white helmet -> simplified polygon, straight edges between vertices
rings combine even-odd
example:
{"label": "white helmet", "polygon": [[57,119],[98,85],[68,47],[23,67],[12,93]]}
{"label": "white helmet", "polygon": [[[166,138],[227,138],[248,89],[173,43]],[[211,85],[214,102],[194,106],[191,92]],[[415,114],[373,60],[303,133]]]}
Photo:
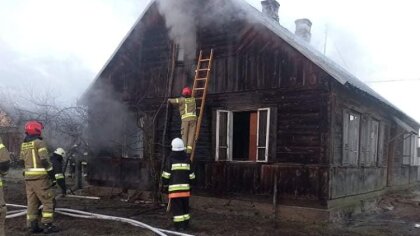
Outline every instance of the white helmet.
{"label": "white helmet", "polygon": [[182,139],[178,138],[174,138],[176,139],[173,139],[171,143],[172,149],[172,151],[184,151],[185,149],[184,143]]}
{"label": "white helmet", "polygon": [[57,148],[54,152],[54,153],[63,157],[65,157],[66,153],[64,149],[62,148]]}

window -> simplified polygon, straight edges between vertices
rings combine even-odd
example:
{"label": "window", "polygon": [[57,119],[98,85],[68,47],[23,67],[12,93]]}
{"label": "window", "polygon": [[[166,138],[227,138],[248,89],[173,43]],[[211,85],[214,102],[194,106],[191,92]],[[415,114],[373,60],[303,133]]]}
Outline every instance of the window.
{"label": "window", "polygon": [[231,146],[232,146],[230,142],[232,140],[229,138],[231,135],[231,129],[228,127],[231,127],[232,114],[233,113],[229,111],[219,110],[217,112],[216,135],[216,160],[219,161],[224,161],[229,160],[229,157],[231,157]]}
{"label": "window", "polygon": [[359,151],[360,126],[360,114],[345,109],[343,119],[343,157],[342,161],[343,165],[358,165]]}
{"label": "window", "polygon": [[418,147],[418,136],[414,134],[410,133],[407,133],[403,135],[403,164],[406,165],[410,165],[415,166],[420,165],[419,159],[417,151]]}
{"label": "window", "polygon": [[378,150],[379,130],[379,121],[378,121],[374,119],[370,119],[369,121],[368,146],[368,154],[366,162],[366,164],[370,165],[374,165],[377,163],[378,157]]}
{"label": "window", "polygon": [[136,113],[129,113],[124,118],[124,127],[122,139],[121,155],[125,158],[140,158],[140,159],[144,158],[144,137],[142,125],[144,121],[142,117],[138,118]]}
{"label": "window", "polygon": [[258,124],[257,131],[258,129],[257,136],[257,161],[262,162],[267,162],[268,160],[268,151],[269,131],[270,111],[269,107],[264,109],[259,109],[258,112]]}
{"label": "window", "polygon": [[219,110],[217,111],[216,130],[216,161],[239,161],[262,162],[268,162],[269,144],[269,134],[270,108],[264,108],[252,111],[235,111]]}

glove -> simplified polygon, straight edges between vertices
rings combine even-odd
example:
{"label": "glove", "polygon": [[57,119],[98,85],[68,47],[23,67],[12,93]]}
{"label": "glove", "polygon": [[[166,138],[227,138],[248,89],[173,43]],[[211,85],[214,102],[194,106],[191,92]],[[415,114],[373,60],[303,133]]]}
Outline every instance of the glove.
{"label": "glove", "polygon": [[52,180],[52,187],[56,186],[56,180]]}

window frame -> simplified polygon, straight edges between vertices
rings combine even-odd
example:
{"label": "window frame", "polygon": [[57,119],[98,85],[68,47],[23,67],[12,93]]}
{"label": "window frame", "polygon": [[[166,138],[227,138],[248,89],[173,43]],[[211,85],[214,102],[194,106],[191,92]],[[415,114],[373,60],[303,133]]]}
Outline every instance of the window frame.
{"label": "window frame", "polygon": [[[218,161],[232,161],[232,136],[231,134],[233,130],[232,121],[233,116],[233,112],[228,110],[217,110],[216,113],[216,151],[215,160]],[[223,113],[227,113],[227,123],[226,127],[227,131],[227,137],[226,156],[226,160],[219,160],[220,154],[220,114]]]}
{"label": "window frame", "polygon": [[[362,115],[361,113],[350,109],[344,109],[343,112],[343,116],[342,137],[342,156],[341,165],[344,166],[359,166],[360,160],[360,153],[361,145],[360,147],[361,137],[361,133]],[[350,149],[351,147],[349,139],[350,123],[350,117],[353,116],[358,117],[358,126],[357,135],[356,135],[358,139],[357,144],[357,149],[356,160],[352,161],[348,161],[351,159],[348,156],[346,160],[345,157],[349,155],[350,155],[351,151]],[[345,145],[345,139],[347,139],[347,143],[349,146],[346,150]],[[347,122],[347,131],[345,125]],[[348,153],[346,156],[346,152],[348,152]],[[346,135],[347,133],[347,138],[346,137],[345,133]]]}
{"label": "window frame", "polygon": [[[269,150],[270,147],[269,146],[270,129],[271,113],[271,109],[269,108],[261,108],[257,110],[257,131],[256,150],[257,148],[256,155],[256,162],[268,162]],[[266,139],[265,146],[263,147],[259,147],[260,131],[260,112],[263,111],[267,111],[266,131]],[[259,149],[261,148],[265,148],[264,156],[264,160],[259,160]]]}
{"label": "window frame", "polygon": [[[221,109],[216,109],[216,130],[215,161],[227,161],[231,162],[252,163],[264,163],[268,162],[268,159],[270,151],[270,135],[271,107],[266,107],[264,108],[258,108],[250,110],[246,109],[242,110],[238,109],[233,110]],[[256,161],[251,161],[247,160],[245,161],[237,160],[233,160],[233,145],[233,113],[236,112],[240,112],[243,111],[257,111],[257,137],[255,145],[256,145]],[[221,149],[220,142],[220,119],[221,113],[227,113],[227,142],[228,146],[226,148],[227,156],[226,160],[220,160],[220,147]],[[260,111],[267,111],[267,115],[266,138],[264,147],[258,147],[260,132]],[[264,160],[258,160],[258,153],[259,148],[265,148]]]}
{"label": "window frame", "polygon": [[[403,160],[402,164],[404,165],[415,166],[420,166],[420,158],[418,155],[417,151],[419,138],[418,135],[410,132],[411,133],[404,133],[403,138],[403,150],[402,154]],[[407,156],[406,149],[406,144],[409,144],[409,153]]]}
{"label": "window frame", "polygon": [[[368,145],[370,156],[369,155],[369,160],[367,163],[365,159],[365,164],[368,166],[376,166],[378,165],[380,144],[380,139],[381,121],[372,117],[370,117],[368,122],[369,134],[368,138],[369,140]],[[375,139],[373,143],[371,138],[372,132],[372,130],[374,122],[378,123],[377,124],[376,137],[376,141]],[[376,156],[371,156],[373,155],[372,150],[374,150],[376,154]],[[375,149],[373,149],[372,144],[375,144]]]}

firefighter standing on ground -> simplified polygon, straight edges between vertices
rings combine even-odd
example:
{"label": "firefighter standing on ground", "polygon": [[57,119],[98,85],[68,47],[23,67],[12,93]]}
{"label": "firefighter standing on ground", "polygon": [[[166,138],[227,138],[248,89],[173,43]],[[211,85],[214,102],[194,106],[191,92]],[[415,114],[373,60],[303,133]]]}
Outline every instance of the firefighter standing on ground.
{"label": "firefighter standing on ground", "polygon": [[4,193],[3,189],[4,183],[2,178],[6,175],[9,169],[10,165],[10,155],[7,149],[0,138],[0,236],[4,236],[5,234],[5,220],[7,211],[4,198]]}
{"label": "firefighter standing on ground", "polygon": [[65,157],[66,153],[64,149],[62,148],[57,148],[52,155],[50,159],[50,160],[52,164],[57,184],[61,189],[61,193],[64,195],[66,194],[67,190],[65,181],[65,177],[63,171],[63,158]]}
{"label": "firefighter standing on ground", "polygon": [[186,144],[186,152],[191,154],[194,141],[197,120],[196,109],[196,101],[194,97],[191,97],[192,93],[191,89],[189,87],[185,87],[182,91],[182,97],[168,100],[172,105],[178,105],[182,121],[181,128],[181,133],[184,144]]}
{"label": "firefighter standing on ground", "polygon": [[190,187],[190,183],[195,179],[195,175],[192,169],[191,162],[186,153],[184,144],[182,140],[178,138],[174,138],[171,143],[172,151],[162,173],[163,183],[164,185],[168,185],[168,197],[171,204],[171,210],[173,214],[173,221],[176,229],[187,229],[189,224],[190,217],[189,208]]}
{"label": "firefighter standing on ground", "polygon": [[[26,136],[21,147],[21,157],[24,162],[25,172],[24,170],[27,200],[27,222],[31,232],[34,233],[39,233],[43,231],[45,233],[52,233],[58,231],[57,227],[53,225],[53,216],[54,212],[53,208],[54,194],[52,188],[53,184],[51,180],[55,180],[53,169],[48,157],[48,152],[46,144],[42,137],[41,137],[43,126],[42,124],[36,121],[28,121],[25,126],[25,130]],[[41,204],[43,205],[42,212],[41,222],[43,225],[43,229],[40,228],[38,224],[38,209]]]}

